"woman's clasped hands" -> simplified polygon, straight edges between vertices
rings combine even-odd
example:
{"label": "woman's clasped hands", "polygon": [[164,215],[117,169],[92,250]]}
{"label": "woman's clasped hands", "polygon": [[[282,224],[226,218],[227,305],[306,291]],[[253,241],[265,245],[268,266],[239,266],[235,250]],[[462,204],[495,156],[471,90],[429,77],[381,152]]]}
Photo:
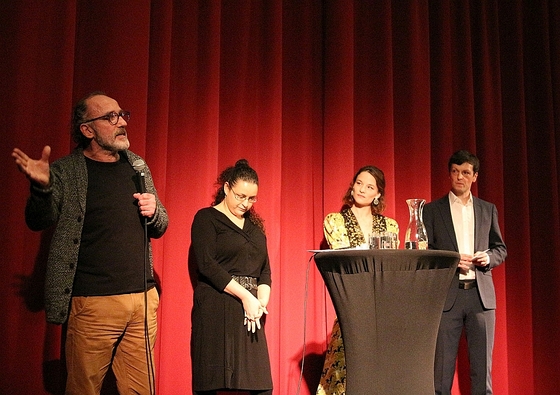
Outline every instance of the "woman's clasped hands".
{"label": "woman's clasped hands", "polygon": [[261,325],[260,320],[263,314],[269,314],[265,306],[259,302],[257,307],[255,308],[244,309],[244,323],[247,327],[247,331],[251,331],[253,334],[257,329],[261,329]]}

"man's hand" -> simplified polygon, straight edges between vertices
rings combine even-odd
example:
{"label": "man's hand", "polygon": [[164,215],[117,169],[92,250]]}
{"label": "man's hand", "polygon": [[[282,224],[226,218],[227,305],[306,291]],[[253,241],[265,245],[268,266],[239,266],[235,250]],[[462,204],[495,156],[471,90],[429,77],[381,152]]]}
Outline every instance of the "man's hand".
{"label": "man's hand", "polygon": [[476,252],[472,258],[472,262],[475,266],[484,267],[489,265],[490,261],[490,256],[489,258],[490,252],[487,250],[483,251],[480,251]]}
{"label": "man's hand", "polygon": [[51,151],[50,146],[44,146],[42,153],[41,158],[37,160],[30,159],[27,154],[15,147],[11,155],[15,160],[15,162],[21,172],[24,173],[29,180],[47,188],[50,182],[50,172],[49,159]]}
{"label": "man's hand", "polygon": [[136,193],[132,196],[138,200],[138,204],[139,210],[142,216],[147,217],[151,217],[155,214],[156,206],[156,202],[155,195],[148,193]]}
{"label": "man's hand", "polygon": [[460,254],[461,256],[458,266],[459,269],[461,274],[467,274],[468,271],[473,268],[473,264],[472,261],[473,255],[469,254]]}

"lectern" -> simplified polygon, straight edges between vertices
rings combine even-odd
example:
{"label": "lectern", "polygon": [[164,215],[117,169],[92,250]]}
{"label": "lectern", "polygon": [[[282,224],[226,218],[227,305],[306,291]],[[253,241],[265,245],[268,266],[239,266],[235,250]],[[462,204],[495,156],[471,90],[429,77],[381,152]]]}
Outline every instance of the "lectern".
{"label": "lectern", "polygon": [[461,256],[457,252],[430,250],[355,250],[328,250],[319,252],[313,257],[324,280],[338,317],[344,344],[347,370],[347,395],[434,395],[433,369],[437,332],[446,296]]}

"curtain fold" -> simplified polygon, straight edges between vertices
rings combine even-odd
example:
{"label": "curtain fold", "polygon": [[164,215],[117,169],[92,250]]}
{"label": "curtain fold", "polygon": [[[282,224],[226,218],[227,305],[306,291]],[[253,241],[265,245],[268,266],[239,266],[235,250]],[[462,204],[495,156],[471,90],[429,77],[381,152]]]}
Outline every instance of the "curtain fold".
{"label": "curtain fold", "polygon": [[[72,0],[57,3],[23,0],[0,3],[0,126],[0,182],[3,187],[5,224],[0,243],[6,288],[0,304],[2,345],[0,388],[10,394],[60,394],[64,376],[61,360],[61,327],[45,324],[42,308],[42,280],[51,232],[33,233],[25,227],[23,212],[30,185],[14,164],[9,152],[16,146],[35,158],[48,143],[52,148],[51,161],[66,155],[74,145],[68,133],[72,104],[92,90],[103,90],[133,114],[128,127],[132,150],[145,157],[153,173],[158,192],[169,213],[170,227],[163,238],[154,241],[155,271],[162,290],[156,351],[157,387],[159,394],[190,393],[190,315],[195,268],[190,257],[190,224],[196,211],[211,204],[217,174],[243,157],[259,172],[260,185],[257,211],[264,218],[273,274],[272,297],[266,324],[276,394],[314,394],[334,316],[331,300],[308,250],[324,247],[322,222],[325,215],[340,209],[345,191],[357,169],[370,163],[383,169],[387,180],[387,215],[398,220],[402,247],[408,218],[406,198],[436,199],[448,192],[447,159],[456,149],[468,149],[480,156],[481,168],[473,193],[496,204],[508,252],[508,261],[493,272],[498,301],[493,377],[495,393],[516,395],[556,393],[560,384],[554,365],[560,352],[559,326],[560,230],[560,134],[560,4],[547,0],[407,2],[348,0],[215,1],[127,0],[121,2]],[[468,362],[462,342],[453,395],[469,393]]]}

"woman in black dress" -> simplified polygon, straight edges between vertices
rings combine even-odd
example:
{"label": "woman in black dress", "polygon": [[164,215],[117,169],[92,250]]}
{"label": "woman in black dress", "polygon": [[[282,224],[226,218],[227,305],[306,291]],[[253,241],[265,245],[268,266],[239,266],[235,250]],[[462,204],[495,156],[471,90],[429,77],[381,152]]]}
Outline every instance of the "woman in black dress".
{"label": "woman in black dress", "polygon": [[270,295],[271,275],[265,234],[262,220],[255,212],[253,206],[257,199],[258,176],[245,159],[240,159],[235,165],[224,170],[217,179],[218,190],[211,206],[198,211],[193,220],[191,231],[192,246],[198,269],[198,280],[195,288],[192,316],[191,350],[193,391],[197,394],[214,394],[218,391],[244,390],[254,394],[272,394],[272,382],[269,357],[264,328],[263,314],[268,314],[267,307]]}

